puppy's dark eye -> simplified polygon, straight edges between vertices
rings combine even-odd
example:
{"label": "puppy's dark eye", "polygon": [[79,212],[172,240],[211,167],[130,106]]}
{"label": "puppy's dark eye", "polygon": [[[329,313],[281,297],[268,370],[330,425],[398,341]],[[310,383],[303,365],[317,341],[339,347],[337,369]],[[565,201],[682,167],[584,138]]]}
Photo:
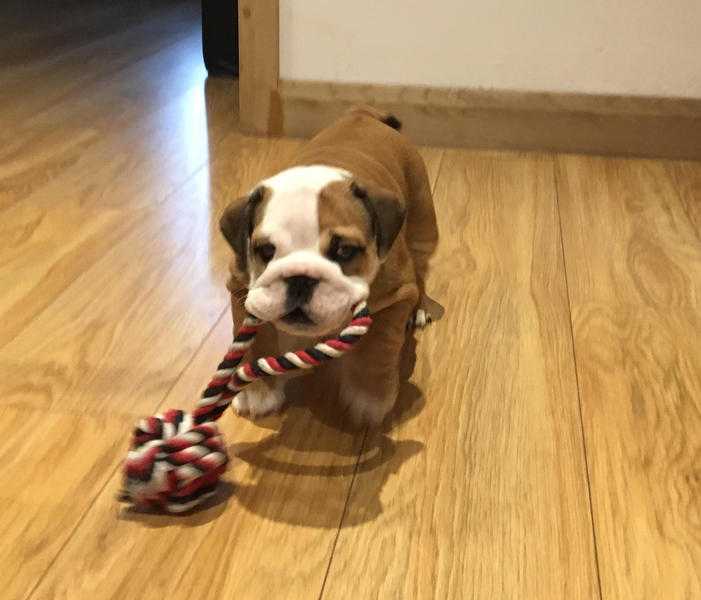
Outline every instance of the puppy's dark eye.
{"label": "puppy's dark eye", "polygon": [[255,247],[254,252],[260,259],[263,263],[267,263],[271,261],[275,254],[277,248],[272,244],[266,243]]}
{"label": "puppy's dark eye", "polygon": [[341,263],[347,263],[361,253],[363,249],[360,247],[347,244],[340,244],[331,250],[330,254],[330,258],[335,261]]}

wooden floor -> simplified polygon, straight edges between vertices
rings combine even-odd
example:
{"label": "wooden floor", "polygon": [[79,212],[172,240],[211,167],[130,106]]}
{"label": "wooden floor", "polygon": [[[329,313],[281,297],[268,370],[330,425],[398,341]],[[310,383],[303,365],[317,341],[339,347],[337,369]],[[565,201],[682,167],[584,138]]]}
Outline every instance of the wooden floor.
{"label": "wooden floor", "polygon": [[21,2],[6,3],[0,46],[0,546],[0,596],[4,599],[418,598],[668,600],[701,599],[701,164],[423,149],[435,190],[442,240],[429,288],[447,308],[445,319],[417,337],[415,366],[388,428],[351,434],[336,421],[320,390],[298,390],[299,401],[283,415],[254,424],[227,414],[221,422],[236,459],[217,501],[201,512],[180,518],[133,513],[114,501],[130,430],[135,419],[164,407],[191,407],[229,340],[231,327],[225,283],[228,252],[215,224],[222,207],[300,146],[297,141],[246,139],[237,132],[234,82],[207,79],[201,60],[197,2],[98,3],[26,16]]}

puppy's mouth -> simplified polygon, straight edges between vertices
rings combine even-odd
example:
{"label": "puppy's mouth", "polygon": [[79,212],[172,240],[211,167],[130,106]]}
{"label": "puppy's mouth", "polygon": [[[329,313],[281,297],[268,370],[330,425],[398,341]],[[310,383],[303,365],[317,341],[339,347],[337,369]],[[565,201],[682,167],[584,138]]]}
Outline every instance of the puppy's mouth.
{"label": "puppy's mouth", "polygon": [[285,324],[299,326],[308,326],[315,325],[314,321],[299,307],[293,310],[282,317],[281,319]]}

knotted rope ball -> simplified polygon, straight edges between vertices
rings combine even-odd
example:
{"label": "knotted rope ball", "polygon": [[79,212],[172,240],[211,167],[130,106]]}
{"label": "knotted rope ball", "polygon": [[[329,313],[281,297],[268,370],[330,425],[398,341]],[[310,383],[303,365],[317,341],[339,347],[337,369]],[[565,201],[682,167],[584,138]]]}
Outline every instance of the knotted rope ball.
{"label": "knotted rope ball", "polygon": [[365,302],[354,307],[352,321],[338,336],[319,343],[312,347],[275,357],[260,358],[250,363],[240,364],[263,322],[252,316],[247,317],[192,413],[172,409],[142,420],[137,424],[124,468],[124,484],[120,499],[142,507],[156,508],[171,513],[178,513],[190,510],[212,495],[229,461],[224,440],[215,422],[230,405],[235,395],[247,385],[263,377],[281,375],[294,370],[311,368],[347,353],[368,330],[372,321]]}

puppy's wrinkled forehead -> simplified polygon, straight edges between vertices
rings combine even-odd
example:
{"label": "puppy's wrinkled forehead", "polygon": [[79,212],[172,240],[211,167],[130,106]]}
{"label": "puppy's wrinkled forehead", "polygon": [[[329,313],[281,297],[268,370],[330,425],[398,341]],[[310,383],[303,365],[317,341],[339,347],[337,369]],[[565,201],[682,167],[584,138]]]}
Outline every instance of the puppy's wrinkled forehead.
{"label": "puppy's wrinkled forehead", "polygon": [[265,204],[261,208],[260,220],[256,229],[257,236],[265,237],[274,244],[281,255],[300,250],[318,250],[320,246],[320,222],[319,205],[323,190],[332,184],[349,181],[352,175],[344,170],[326,166],[317,165],[290,168],[260,183],[268,190]]}

